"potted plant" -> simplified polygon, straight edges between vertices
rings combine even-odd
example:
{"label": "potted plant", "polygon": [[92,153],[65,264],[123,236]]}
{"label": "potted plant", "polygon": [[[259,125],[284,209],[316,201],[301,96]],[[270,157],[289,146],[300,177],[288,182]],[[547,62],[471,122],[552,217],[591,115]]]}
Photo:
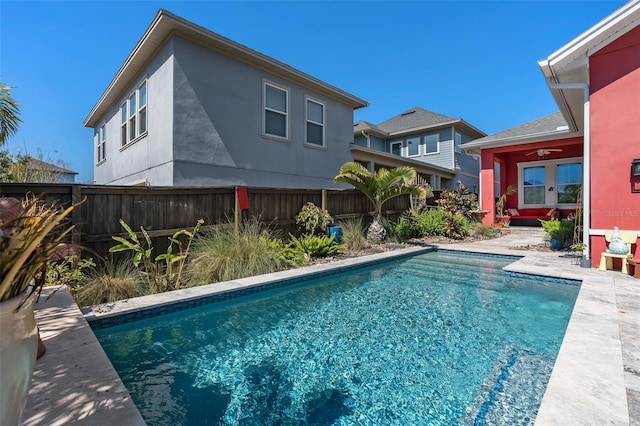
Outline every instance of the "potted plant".
{"label": "potted plant", "polygon": [[505,206],[507,197],[516,193],[518,188],[512,184],[508,185],[504,193],[500,196],[496,202],[496,223],[497,223],[503,226],[508,226],[510,222],[510,216],[505,214]]}
{"label": "potted plant", "polygon": [[22,202],[14,198],[0,198],[0,390],[0,425],[17,425],[24,408],[35,363],[38,344],[37,330],[33,309],[34,300],[44,284],[48,262],[60,249],[61,242],[71,229],[63,229],[63,219],[72,211],[73,206],[63,209],[56,206],[45,206],[36,198],[30,198]]}
{"label": "potted plant", "polygon": [[552,250],[560,250],[564,248],[568,241],[571,241],[573,237],[573,230],[574,224],[572,220],[565,220],[561,221],[556,219],[548,220],[538,219],[542,226],[549,236]]}
{"label": "potted plant", "polygon": [[576,252],[576,256],[579,261],[580,266],[584,268],[591,268],[591,261],[588,255],[587,245],[581,242],[572,244],[570,248]]}

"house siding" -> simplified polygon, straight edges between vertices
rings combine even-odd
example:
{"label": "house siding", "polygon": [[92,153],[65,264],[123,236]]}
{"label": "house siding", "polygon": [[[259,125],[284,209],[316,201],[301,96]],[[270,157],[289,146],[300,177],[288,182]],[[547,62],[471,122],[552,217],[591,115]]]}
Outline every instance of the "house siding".
{"label": "house siding", "polygon": [[[462,171],[454,178],[456,186],[458,180],[468,189],[473,192],[479,192],[479,175],[480,171],[479,166],[479,160],[470,155],[467,155],[462,149],[462,153],[454,153],[455,169]],[[456,130],[462,137],[462,144],[472,141],[473,137],[457,129]],[[452,141],[452,145],[455,152],[455,145]],[[450,190],[454,188],[446,188]]]}
{"label": "house siding", "polygon": [[[640,156],[640,28],[637,27],[588,58],[591,86],[591,156],[592,160],[591,175],[591,227],[597,229],[612,229],[615,225],[621,229],[640,230],[640,193],[631,193],[629,182],[630,165],[633,159]],[[596,256],[605,249],[604,238],[592,238],[592,253]]]}
{"label": "house siding", "polygon": [[[94,179],[97,184],[127,185],[146,181],[154,185],[171,185],[173,178],[171,163],[172,155],[171,143],[173,107],[171,102],[173,73],[173,47],[171,41],[163,47],[146,68],[121,95],[117,103],[112,106],[101,123],[105,122],[107,135],[106,144],[106,161],[94,167]],[[121,126],[120,105],[146,76],[147,82],[147,136],[140,139],[125,148],[121,146],[120,132]]]}
{"label": "house siding", "polygon": [[[333,180],[341,165],[352,158],[349,146],[353,133],[353,108],[276,76],[262,71],[244,63],[181,38],[174,35],[175,77],[173,151],[175,173],[172,185],[246,185],[260,187],[303,187],[307,188],[336,187]],[[289,89],[289,141],[278,140],[262,136],[263,85],[267,81]],[[306,120],[305,113],[306,95],[325,104],[325,148],[310,147],[304,144]]]}

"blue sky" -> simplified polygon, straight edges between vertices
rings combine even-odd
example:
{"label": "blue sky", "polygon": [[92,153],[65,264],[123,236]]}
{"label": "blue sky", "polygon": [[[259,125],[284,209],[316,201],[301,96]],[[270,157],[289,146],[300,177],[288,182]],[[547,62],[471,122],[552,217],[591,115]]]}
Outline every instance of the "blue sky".
{"label": "blue sky", "polygon": [[413,1],[409,2],[367,1],[348,2],[338,1],[173,1],[2,1],[0,5],[0,81],[15,87],[14,94],[21,106],[22,123],[17,134],[4,146],[14,152],[43,153],[45,159],[65,161],[77,173],[76,183],[92,182],[94,161],[93,130],[83,127],[82,123],[159,9],[163,8],[366,100],[371,106],[356,111],[354,119],[379,123],[414,106],[461,118],[489,134],[526,122],[557,111],[536,62],[544,58],[622,5],[625,1]]}

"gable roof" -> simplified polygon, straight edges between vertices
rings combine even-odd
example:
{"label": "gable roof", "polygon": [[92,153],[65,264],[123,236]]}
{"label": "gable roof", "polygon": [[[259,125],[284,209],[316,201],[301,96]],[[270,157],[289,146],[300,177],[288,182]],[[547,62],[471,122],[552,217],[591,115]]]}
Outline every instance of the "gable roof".
{"label": "gable roof", "polygon": [[358,133],[369,130],[376,132],[385,137],[394,136],[453,125],[456,125],[464,130],[472,136],[477,137],[485,136],[486,134],[460,118],[454,118],[416,106],[376,125],[360,120],[354,126],[354,133]]}
{"label": "gable roof", "polygon": [[486,148],[522,144],[526,144],[551,139],[563,139],[578,136],[578,134],[570,131],[566,121],[560,111],[546,116],[505,130],[461,145],[470,154],[480,154],[480,148]]}
{"label": "gable roof", "polygon": [[350,106],[355,109],[368,106],[368,102],[270,57],[162,9],[160,9],[151,23],[84,121],[84,127],[94,127],[110,106],[118,100],[136,76],[140,74],[162,45],[172,36],[177,34],[187,39],[228,56],[316,91]]}
{"label": "gable roof", "polygon": [[560,48],[547,57],[539,61],[538,64],[546,80],[553,97],[572,131],[578,131],[583,130],[584,122],[584,94],[582,90],[552,87],[557,83],[574,83],[589,84],[589,71],[588,67],[589,57],[636,27],[640,24],[640,0],[630,0],[618,9]]}
{"label": "gable roof", "polygon": [[[564,139],[582,135],[584,128],[584,108],[585,94],[581,87],[588,88],[589,80],[588,60],[590,56],[633,29],[640,24],[640,0],[630,0],[611,14],[545,58],[537,62],[539,66],[560,112],[502,131],[492,135],[463,144],[463,148],[470,154],[479,154],[482,148],[514,145],[556,139]],[[554,87],[558,84],[570,85],[574,88],[564,88]]]}
{"label": "gable roof", "polygon": [[66,174],[77,175],[78,173],[51,163],[50,163],[30,157],[27,157],[26,165],[29,170],[37,170],[46,171],[57,174]]}

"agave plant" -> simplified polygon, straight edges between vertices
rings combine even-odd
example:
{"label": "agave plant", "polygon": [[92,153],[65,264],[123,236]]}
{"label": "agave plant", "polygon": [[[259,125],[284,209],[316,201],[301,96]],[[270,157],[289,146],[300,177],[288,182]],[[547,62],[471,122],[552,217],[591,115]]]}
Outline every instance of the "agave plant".
{"label": "agave plant", "polygon": [[73,227],[64,228],[64,220],[73,209],[74,205],[64,209],[56,205],[46,206],[41,203],[38,198],[32,197],[21,202],[14,198],[0,198],[0,303],[26,293],[30,296],[41,289],[46,279],[46,268],[49,261],[61,254],[61,250],[67,250],[62,243],[66,235],[71,231]]}

